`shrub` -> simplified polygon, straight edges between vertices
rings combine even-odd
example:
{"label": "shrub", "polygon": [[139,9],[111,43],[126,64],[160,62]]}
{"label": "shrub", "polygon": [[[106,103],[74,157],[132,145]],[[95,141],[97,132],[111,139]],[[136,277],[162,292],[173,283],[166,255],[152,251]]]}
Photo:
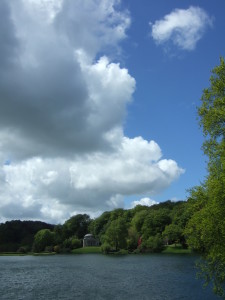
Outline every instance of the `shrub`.
{"label": "shrub", "polygon": [[164,243],[162,237],[158,234],[155,236],[153,236],[149,237],[146,243],[147,248],[149,252],[162,252],[162,251],[164,248]]}
{"label": "shrub", "polygon": [[136,254],[140,254],[141,253],[141,249],[139,248],[136,249],[131,253]]}
{"label": "shrub", "polygon": [[16,251],[19,253],[25,253],[23,254],[27,253],[27,251],[25,247],[21,247]]}
{"label": "shrub", "polygon": [[122,249],[120,249],[117,253],[117,254],[122,255],[128,254],[128,250]]}
{"label": "shrub", "polygon": [[80,240],[76,238],[72,238],[71,243],[71,245],[72,249],[76,249],[81,247],[81,241]]}
{"label": "shrub", "polygon": [[58,245],[57,245],[53,247],[53,251],[57,253],[60,253],[61,251],[61,247]]}
{"label": "shrub", "polygon": [[81,241],[75,236],[73,237],[71,237],[65,240],[63,244],[65,248],[67,248],[71,250],[76,249],[81,247]]}
{"label": "shrub", "polygon": [[38,231],[35,236],[34,238],[33,249],[34,252],[40,252],[44,251],[47,246],[53,246],[54,242],[54,233],[52,232],[48,229],[43,229],[39,231]]}
{"label": "shrub", "polygon": [[101,250],[104,254],[108,254],[109,253],[111,248],[109,244],[108,243],[104,243],[101,247]]}
{"label": "shrub", "polygon": [[53,253],[53,246],[46,246],[44,251],[47,252],[51,253],[52,251]]}

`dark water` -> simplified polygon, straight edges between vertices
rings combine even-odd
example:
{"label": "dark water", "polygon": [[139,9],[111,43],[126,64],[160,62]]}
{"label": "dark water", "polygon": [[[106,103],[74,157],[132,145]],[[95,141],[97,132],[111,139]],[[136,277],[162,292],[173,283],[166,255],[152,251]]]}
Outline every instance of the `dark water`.
{"label": "dark water", "polygon": [[191,256],[149,255],[138,256],[134,255],[115,257],[95,254],[91,255],[33,256],[15,257],[0,257],[0,300],[4,299],[15,300],[19,299],[36,300],[43,299],[47,300],[56,299],[126,299],[179,300],[183,299],[194,300],[209,300],[220,299],[214,296],[210,288],[204,290],[200,281],[195,279],[195,263],[196,258]]}

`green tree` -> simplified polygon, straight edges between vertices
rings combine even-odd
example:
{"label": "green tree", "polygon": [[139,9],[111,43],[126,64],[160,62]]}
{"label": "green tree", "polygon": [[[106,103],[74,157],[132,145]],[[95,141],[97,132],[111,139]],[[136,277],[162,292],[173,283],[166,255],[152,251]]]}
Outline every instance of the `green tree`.
{"label": "green tree", "polygon": [[34,238],[33,249],[34,252],[40,252],[44,251],[46,247],[53,246],[54,244],[54,233],[52,232],[48,229],[43,229],[39,231],[38,231],[35,236]]}
{"label": "green tree", "polygon": [[124,209],[120,208],[116,208],[118,209],[113,209],[115,210],[111,211],[110,216],[110,220],[113,220],[111,221],[118,219],[119,217],[123,217],[125,212]]}
{"label": "green tree", "polygon": [[157,234],[162,234],[162,233],[164,230],[166,225],[168,225],[171,223],[171,219],[169,213],[171,212],[167,209],[163,208],[161,209],[149,211],[146,217],[145,218],[142,228],[142,233],[144,240],[147,240],[150,236],[154,236]]}
{"label": "green tree", "polygon": [[72,236],[74,237],[71,237],[67,239],[63,242],[63,245],[66,249],[71,250],[76,249],[81,247],[81,240],[79,240],[76,236]]}
{"label": "green tree", "polygon": [[148,252],[150,252],[157,253],[162,252],[163,248],[164,250],[164,245],[163,240],[160,234],[157,234],[154,236],[149,237],[147,241],[146,242],[146,247]]}
{"label": "green tree", "polygon": [[191,213],[189,209],[189,205],[188,201],[178,201],[177,203],[176,201],[173,209],[171,213],[171,215],[172,223],[173,223],[180,226],[183,230],[184,229],[187,223],[191,216]]}
{"label": "green tree", "polygon": [[129,251],[133,251],[133,250],[137,249],[138,245],[138,241],[140,236],[136,230],[135,228],[131,227],[128,229],[127,246],[127,247]]}
{"label": "green tree", "polygon": [[119,218],[112,221],[111,222],[105,233],[104,238],[104,242],[109,244],[111,246],[117,251],[119,249],[125,249],[127,245],[126,241],[127,237],[127,225],[123,218],[121,217],[119,217]]}
{"label": "green tree", "polygon": [[183,235],[183,231],[179,225],[174,224],[170,224],[166,226],[165,229],[162,234],[163,237],[168,239],[169,244],[175,243],[175,247],[176,245],[176,243],[181,241]]}
{"label": "green tree", "polygon": [[100,238],[101,240],[101,235],[105,233],[106,228],[109,221],[110,220],[111,212],[104,212],[102,215],[95,219],[91,221],[90,226],[89,224],[89,229],[92,234],[96,237]]}
{"label": "green tree", "polygon": [[63,234],[65,238],[68,238],[75,235],[78,239],[82,239],[84,236],[84,235],[88,233],[88,228],[91,221],[89,215],[85,214],[80,214],[73,216],[68,220],[64,223],[63,228]]}
{"label": "green tree", "polygon": [[63,225],[55,225],[54,229],[55,237],[55,243],[58,244],[62,244],[64,239],[66,238],[64,236]]}
{"label": "green tree", "polygon": [[139,234],[140,236],[142,233],[142,227],[144,223],[146,217],[148,213],[148,211],[146,210],[141,210],[137,212],[134,216],[131,222],[132,225]]}
{"label": "green tree", "polygon": [[212,70],[212,75],[210,78],[210,87],[204,90],[201,100],[202,102],[198,110],[200,121],[200,126],[202,127],[205,140],[203,144],[203,151],[208,157],[208,175],[201,187],[194,188],[191,193],[191,197],[197,201],[196,210],[189,222],[186,229],[186,233],[188,238],[188,243],[194,248],[201,252],[205,261],[201,266],[203,275],[207,282],[212,281],[213,283],[215,292],[225,298],[225,207],[225,63],[223,58],[220,58],[220,64]]}
{"label": "green tree", "polygon": [[198,112],[200,119],[200,126],[202,127],[205,140],[203,144],[203,148],[204,152],[209,158],[209,170],[210,174],[215,172],[216,174],[224,172],[224,159],[225,155],[224,151],[225,145],[225,65],[224,58],[220,58],[220,65],[216,67],[212,70],[212,75],[210,78],[210,88],[204,89],[203,94],[201,99],[202,103],[198,110]]}
{"label": "green tree", "polygon": [[101,252],[105,254],[108,254],[110,252],[111,248],[111,247],[108,243],[104,243],[101,247]]}

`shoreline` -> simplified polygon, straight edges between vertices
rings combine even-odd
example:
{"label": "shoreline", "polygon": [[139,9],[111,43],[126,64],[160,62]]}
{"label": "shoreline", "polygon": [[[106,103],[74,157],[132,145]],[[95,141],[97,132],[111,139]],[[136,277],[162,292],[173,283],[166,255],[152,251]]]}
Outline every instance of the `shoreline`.
{"label": "shoreline", "polygon": [[149,252],[143,252],[137,253],[133,252],[129,252],[126,250],[121,249],[120,251],[116,252],[110,252],[107,254],[102,253],[101,248],[102,247],[87,247],[75,249],[73,250],[69,253],[65,253],[47,252],[42,252],[38,253],[32,252],[24,253],[10,252],[6,252],[0,253],[0,256],[40,256],[59,255],[66,254],[66,255],[87,254],[92,254],[113,255],[132,255],[161,254],[165,255],[167,254],[180,255],[178,254],[187,255],[191,255],[196,254],[190,249],[183,249],[181,246],[177,245],[178,246],[173,245],[169,245],[161,252],[157,253]]}

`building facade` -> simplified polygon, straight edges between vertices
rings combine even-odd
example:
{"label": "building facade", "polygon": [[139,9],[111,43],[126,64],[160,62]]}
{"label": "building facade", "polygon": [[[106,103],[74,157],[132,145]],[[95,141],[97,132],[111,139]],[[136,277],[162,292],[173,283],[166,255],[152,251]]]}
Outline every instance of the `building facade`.
{"label": "building facade", "polygon": [[99,246],[99,240],[94,238],[95,237],[91,234],[86,234],[83,239],[83,247],[95,246]]}

